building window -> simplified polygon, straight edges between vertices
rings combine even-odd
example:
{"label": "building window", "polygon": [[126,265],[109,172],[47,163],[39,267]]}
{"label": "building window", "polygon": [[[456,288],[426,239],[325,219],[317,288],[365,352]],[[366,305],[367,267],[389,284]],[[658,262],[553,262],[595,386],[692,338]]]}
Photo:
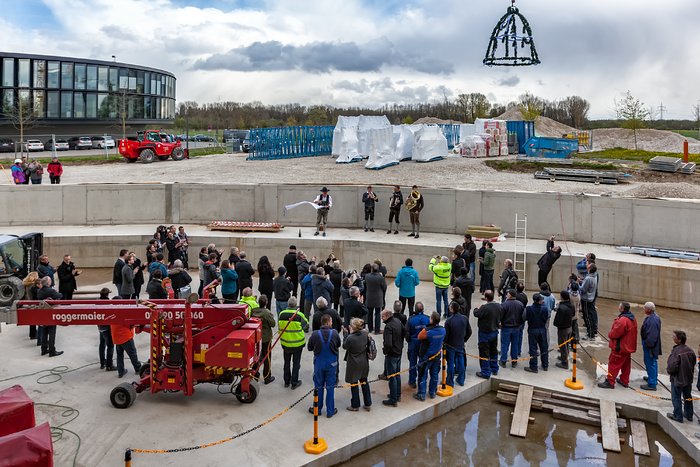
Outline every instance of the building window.
{"label": "building window", "polygon": [[41,90],[34,90],[34,116],[38,118],[42,118],[46,117],[44,108],[45,100],[45,91]]}
{"label": "building window", "polygon": [[20,59],[18,69],[18,87],[22,88],[26,88],[30,87],[30,59]]}
{"label": "building window", "polygon": [[118,69],[114,68],[110,68],[109,71],[109,91],[115,91],[117,90],[118,82],[118,73],[119,73]]}
{"label": "building window", "polygon": [[128,70],[125,68],[120,68],[119,71],[119,90],[128,89],[129,79],[128,74]]}
{"label": "building window", "polygon": [[146,72],[144,76],[144,94],[150,94],[151,84],[151,74],[150,72]]}
{"label": "building window", "polygon": [[55,61],[48,61],[48,72],[47,87],[51,89],[57,89],[59,86],[59,76],[60,66],[59,62]]}
{"label": "building window", "polygon": [[5,89],[2,94],[2,108],[3,112],[12,112],[14,108],[14,90],[10,89]]}
{"label": "building window", "polygon": [[73,63],[67,63],[63,62],[65,63],[61,63],[61,89],[71,89],[73,86],[73,75],[74,67]]}
{"label": "building window", "polygon": [[97,67],[91,65],[87,67],[87,90],[97,90],[97,80],[98,82],[97,73]]}
{"label": "building window", "polygon": [[98,90],[105,91],[109,90],[109,79],[108,77],[109,73],[109,69],[106,67],[99,67],[98,72]]}
{"label": "building window", "polygon": [[74,88],[84,90],[86,87],[86,64],[75,64],[75,83]]}
{"label": "building window", "polygon": [[137,80],[137,75],[136,70],[130,69],[129,72],[129,85],[128,89],[131,91],[135,91],[136,90]]}
{"label": "building window", "polygon": [[142,71],[137,71],[136,76],[136,92],[140,94],[144,94],[144,72]]}
{"label": "building window", "polygon": [[155,73],[151,75],[151,81],[150,94],[157,94],[156,89],[157,91],[157,83],[159,83],[159,81],[156,74]]}
{"label": "building window", "polygon": [[60,117],[59,108],[59,93],[56,91],[47,92],[47,112],[46,114],[47,118],[52,118],[56,119]]}
{"label": "building window", "polygon": [[46,62],[42,60],[34,60],[34,73],[33,86],[36,88],[46,88]]}
{"label": "building window", "polygon": [[15,83],[14,76],[14,58],[4,58],[3,61],[2,85],[8,87],[14,87]]}
{"label": "building window", "polygon": [[81,92],[75,92],[74,97],[73,118],[80,119],[85,118],[85,93]]}
{"label": "building window", "polygon": [[97,118],[97,95],[93,93],[87,93],[86,98],[86,108],[85,115],[86,113],[86,118],[93,119]]}
{"label": "building window", "polygon": [[72,106],[73,102],[73,92],[61,92],[61,109],[60,118],[67,119],[73,118]]}

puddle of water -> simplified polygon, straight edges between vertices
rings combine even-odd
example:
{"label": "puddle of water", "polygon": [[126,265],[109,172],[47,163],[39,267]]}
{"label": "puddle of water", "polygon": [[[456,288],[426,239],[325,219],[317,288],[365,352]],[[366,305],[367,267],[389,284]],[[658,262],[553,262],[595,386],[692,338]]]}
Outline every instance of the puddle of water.
{"label": "puddle of water", "polygon": [[485,467],[498,466],[581,466],[610,465],[643,467],[660,466],[690,466],[696,464],[672,439],[653,424],[646,424],[650,445],[651,457],[635,455],[630,444],[630,433],[621,434],[626,440],[621,453],[610,453],[603,451],[602,445],[597,439],[598,428],[555,419],[543,412],[531,412],[536,422],[529,425],[526,439],[509,436],[513,408],[496,402],[495,393],[490,393],[393,440],[356,457],[342,465],[353,467],[380,467],[405,466],[409,461],[412,466],[457,465]]}

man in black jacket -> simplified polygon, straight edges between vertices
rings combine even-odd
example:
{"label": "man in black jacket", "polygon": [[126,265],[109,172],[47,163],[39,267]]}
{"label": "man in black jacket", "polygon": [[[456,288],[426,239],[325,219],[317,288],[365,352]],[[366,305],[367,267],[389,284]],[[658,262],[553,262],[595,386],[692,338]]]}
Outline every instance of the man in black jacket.
{"label": "man in black jacket", "polygon": [[401,379],[400,375],[401,367],[401,359],[405,334],[405,329],[397,318],[395,318],[390,310],[383,310],[381,317],[385,325],[383,335],[384,375],[388,378],[389,392],[388,399],[382,401],[382,405],[396,407],[400,400],[401,392]]}
{"label": "man in black jacket", "polygon": [[126,263],[125,258],[128,253],[128,249],[120,249],[119,256],[114,265],[113,270],[113,278],[112,283],[116,286],[117,290],[117,295],[121,296],[122,272],[123,268]]}
{"label": "man in black jacket", "polygon": [[548,275],[552,269],[554,264],[561,256],[561,247],[555,246],[554,241],[555,237],[553,234],[546,243],[546,253],[538,260],[537,264],[539,269],[538,272],[538,285],[547,282],[548,284]]}
{"label": "man in black jacket", "polygon": [[[41,356],[48,354],[51,357],[58,356],[64,353],[55,349],[56,325],[48,325],[46,326],[41,326],[42,330],[41,337]],[[60,300],[63,298],[61,294],[50,287],[51,281],[51,277],[45,276],[39,280],[39,287],[36,292],[37,300]]]}
{"label": "man in black jacket", "polygon": [[288,271],[285,267],[281,266],[278,269],[278,276],[273,281],[273,290],[276,303],[277,316],[283,310],[287,309],[288,301],[291,296],[294,285],[290,280],[288,275]]}
{"label": "man in black jacket", "polygon": [[71,255],[64,255],[63,263],[57,268],[57,272],[59,283],[59,291],[65,300],[72,300],[73,294],[77,289],[76,277],[80,274],[80,271],[76,269],[75,265],[71,260]]}
{"label": "man in black jacket", "polygon": [[470,234],[465,234],[464,237],[465,242],[462,245],[464,249],[462,257],[465,260],[466,266],[469,269],[470,277],[473,283],[475,282],[475,275],[476,255],[477,251],[476,244],[474,243]]}
{"label": "man in black jacket", "polygon": [[501,345],[500,366],[505,368],[508,357],[508,352],[510,348],[511,365],[514,369],[517,365],[517,361],[513,361],[518,358],[518,349],[519,329],[523,321],[523,316],[524,308],[521,302],[516,299],[516,293],[514,289],[510,289],[507,293],[507,300],[501,304],[500,327],[501,325]]}
{"label": "man in black jacket", "polygon": [[553,323],[557,330],[557,339],[560,353],[559,360],[555,365],[556,367],[568,370],[568,349],[569,345],[561,345],[571,337],[572,333],[572,321],[576,314],[573,306],[570,300],[570,295],[568,291],[564,290],[560,292],[560,300],[555,309],[555,315]]}
{"label": "man in black jacket", "polygon": [[240,261],[236,264],[235,269],[238,275],[239,290],[243,290],[247,287],[253,288],[253,281],[252,277],[255,273],[255,271],[251,264],[247,259],[246,253],[244,251],[240,251]]}
{"label": "man in black jacket", "polygon": [[450,317],[446,320],[444,325],[446,333],[444,343],[447,350],[446,360],[447,360],[446,384],[454,388],[454,378],[456,373],[457,384],[464,386],[465,381],[466,361],[464,345],[471,336],[472,332],[468,317],[460,312],[460,308],[458,303],[452,302],[449,308]]}
{"label": "man in black jacket", "polygon": [[516,273],[513,268],[513,261],[507,258],[504,262],[504,269],[501,274],[500,279],[500,283],[498,289],[498,293],[501,298],[501,302],[505,302],[507,293],[508,290],[516,288],[518,281],[518,277]]}
{"label": "man in black jacket", "polygon": [[283,265],[287,271],[287,275],[293,287],[292,292],[293,296],[297,297],[297,289],[299,281],[298,278],[298,272],[296,264],[297,256],[297,251],[295,245],[290,245],[288,253],[284,256],[283,261]]}
{"label": "man in black jacket", "polygon": [[344,302],[344,327],[349,330],[349,325],[352,318],[359,318],[366,322],[367,322],[368,310],[366,306],[359,300],[360,296],[360,289],[356,286],[352,286],[349,291],[350,295],[350,299]]}
{"label": "man in black jacket", "polygon": [[168,297],[167,292],[163,286],[162,281],[163,276],[161,270],[155,270],[152,275],[147,286],[147,291],[149,299],[167,299]]}
{"label": "man in black jacket", "polygon": [[499,369],[497,348],[498,344],[498,333],[501,310],[501,305],[497,303],[493,302],[494,296],[493,291],[487,290],[484,295],[487,303],[474,310],[473,314],[478,319],[477,323],[478,333],[478,343],[481,371],[476,373],[477,376],[488,380],[492,374],[497,375]]}
{"label": "man in black jacket", "polygon": [[467,268],[460,268],[459,274],[455,280],[454,287],[458,287],[462,291],[462,296],[466,302],[467,317],[471,309],[471,304],[472,296],[475,290],[474,284],[473,280],[469,277],[469,273]]}

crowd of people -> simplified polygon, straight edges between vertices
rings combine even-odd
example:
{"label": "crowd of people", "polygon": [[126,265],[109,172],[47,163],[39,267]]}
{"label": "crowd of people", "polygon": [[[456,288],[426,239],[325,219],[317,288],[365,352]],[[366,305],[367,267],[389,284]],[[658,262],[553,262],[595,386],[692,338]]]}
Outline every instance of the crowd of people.
{"label": "crowd of people", "polygon": [[[437,255],[421,266],[432,273],[435,292],[435,306],[416,301],[416,289],[421,280],[411,258],[395,273],[394,285],[399,294],[392,303],[387,269],[378,258],[360,269],[344,268],[332,253],[324,260],[308,256],[292,244],[277,269],[266,255],[260,257],[255,268],[244,251],[232,246],[227,259],[214,243],[200,249],[197,260],[200,297],[206,289],[213,300],[247,305],[249,314],[260,319],[263,327],[261,360],[262,380],[267,385],[276,380],[271,373],[272,343],[275,326],[280,336],[283,358],[283,386],[294,390],[303,383],[299,377],[304,347],[313,353],[313,384],[320,390],[319,411],[325,406],[328,418],[337,413],[333,391],[339,380],[341,347],[345,352],[345,382],[351,384],[351,403],[347,411],[370,410],[372,400],[369,386],[369,362],[376,357],[378,343],[384,356],[384,371],[378,377],[388,382],[388,394],[381,404],[395,408],[401,400],[402,362],[405,352],[408,362],[408,383],[417,399],[435,398],[440,378],[441,350],[445,350],[448,386],[465,385],[466,363],[465,344],[473,335],[469,314],[475,316],[479,365],[478,377],[487,379],[508,366],[517,368],[526,334],[528,342],[525,372],[549,371],[550,329],[556,328],[558,353],[554,367],[569,370],[569,349],[574,341],[598,341],[598,273],[595,254],[589,253],[579,263],[561,291],[554,295],[547,279],[562,251],[551,236],[538,263],[539,290],[529,298],[510,258],[504,260],[498,288],[492,283],[496,252],[488,240],[478,250],[470,234],[447,256]],[[112,281],[118,293],[112,298],[139,298],[144,284],[149,300],[190,295],[189,238],[184,228],[159,226],[146,248],[145,263],[124,248],[115,262]],[[597,386],[607,389],[630,385],[631,356],[636,350],[639,332],[647,375],[640,389],[655,392],[658,384],[658,360],[661,355],[661,321],[652,302],[644,304],[645,319],[639,331],[629,303],[623,302],[607,336],[610,349],[608,376]],[[697,356],[687,344],[685,331],[674,330],[674,347],[667,361],[674,411],[667,416],[678,422],[693,419],[691,393]],[[38,270],[26,279],[28,299],[71,299],[79,273],[68,254],[55,271],[46,256],[42,256]],[[121,376],[127,373],[123,363],[126,352],[137,374],[140,367],[131,327],[100,326],[100,366]],[[43,355],[56,356],[63,352],[55,350],[55,325],[30,329],[30,337],[37,338]],[[472,308],[477,269],[482,305]],[[258,275],[257,297],[253,289],[253,276]],[[102,289],[102,298],[109,299],[110,289]],[[371,214],[367,219],[366,229],[373,229]],[[54,290],[54,274],[58,272],[58,291]],[[114,347],[117,351],[117,366],[113,366]]]}
{"label": "crowd of people", "polygon": [[[26,184],[41,184],[44,176],[44,168],[40,161],[35,159],[30,161],[26,159],[16,158],[11,168],[12,181],[17,185]],[[50,184],[60,184],[61,175],[63,174],[63,167],[57,156],[53,156],[51,161],[47,166],[46,171],[49,173]]]}

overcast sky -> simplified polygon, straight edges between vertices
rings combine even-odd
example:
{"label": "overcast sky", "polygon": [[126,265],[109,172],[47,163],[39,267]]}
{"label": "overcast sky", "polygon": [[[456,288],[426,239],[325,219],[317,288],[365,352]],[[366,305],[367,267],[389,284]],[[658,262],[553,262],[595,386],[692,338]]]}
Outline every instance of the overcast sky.
{"label": "overcast sky", "polygon": [[177,75],[177,100],[282,103],[379,106],[385,104],[433,101],[470,92],[482,92],[492,100],[504,104],[527,91],[551,100],[577,94],[591,101],[591,118],[613,118],[614,100],[627,90],[657,111],[663,101],[666,118],[692,118],[691,107],[700,100],[699,0],[584,0],[577,2],[557,0],[517,0],[516,5],[529,21],[542,64],[534,67],[491,68],[481,65],[491,31],[511,2],[507,0],[313,0],[3,0],[0,18],[0,49],[7,52],[50,54],[109,60],[115,54],[119,62],[163,68]]}

